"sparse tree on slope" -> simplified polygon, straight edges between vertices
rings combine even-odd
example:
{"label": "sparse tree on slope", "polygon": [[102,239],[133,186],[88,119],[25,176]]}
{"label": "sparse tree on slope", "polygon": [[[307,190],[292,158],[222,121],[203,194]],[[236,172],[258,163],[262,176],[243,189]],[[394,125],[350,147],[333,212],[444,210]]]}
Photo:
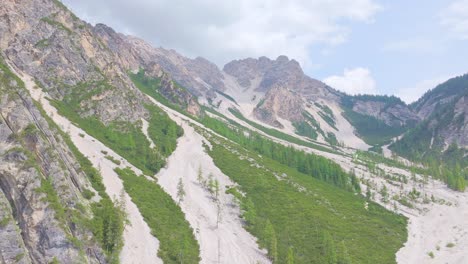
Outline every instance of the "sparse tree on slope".
{"label": "sparse tree on slope", "polygon": [[183,178],[180,178],[177,186],[177,192],[178,204],[182,203],[186,194],[185,190],[184,189],[184,185],[182,179]]}

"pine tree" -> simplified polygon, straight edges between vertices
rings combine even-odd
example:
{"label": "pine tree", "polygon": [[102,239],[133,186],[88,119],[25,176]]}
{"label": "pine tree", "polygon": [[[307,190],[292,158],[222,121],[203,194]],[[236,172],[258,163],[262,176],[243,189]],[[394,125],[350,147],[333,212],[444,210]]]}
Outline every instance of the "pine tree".
{"label": "pine tree", "polygon": [[178,204],[182,203],[186,194],[185,190],[184,189],[184,185],[182,179],[183,178],[180,178],[177,186],[177,192]]}
{"label": "pine tree", "polygon": [[201,165],[198,169],[197,176],[197,180],[200,185],[204,186],[206,184],[205,182],[205,178],[204,180],[202,170]]}
{"label": "pine tree", "polygon": [[288,250],[288,255],[287,264],[294,264],[294,252],[292,247],[290,246]]}
{"label": "pine tree", "polygon": [[275,231],[273,226],[269,220],[266,221],[265,230],[265,237],[267,245],[267,248],[270,259],[273,263],[277,263],[278,259],[277,244],[277,240]]}
{"label": "pine tree", "polygon": [[340,244],[339,256],[338,257],[337,264],[351,264],[351,260],[346,246],[343,240]]}
{"label": "pine tree", "polygon": [[336,250],[335,247],[333,239],[331,236],[328,232],[329,231],[324,231],[322,235],[322,255],[324,259],[324,263],[329,264],[336,264],[337,260]]}
{"label": "pine tree", "polygon": [[211,194],[214,194],[215,190],[215,184],[214,177],[212,173],[210,173],[208,177],[208,189]]}
{"label": "pine tree", "polygon": [[220,189],[219,182],[216,178],[213,183],[213,191],[216,202],[217,201],[219,200],[219,193]]}

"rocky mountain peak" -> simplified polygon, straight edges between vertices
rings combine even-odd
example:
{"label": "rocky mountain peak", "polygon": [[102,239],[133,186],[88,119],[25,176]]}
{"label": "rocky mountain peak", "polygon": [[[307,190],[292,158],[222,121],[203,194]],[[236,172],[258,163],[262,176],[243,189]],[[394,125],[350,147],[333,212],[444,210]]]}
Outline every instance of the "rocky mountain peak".
{"label": "rocky mountain peak", "polygon": [[276,60],[272,60],[266,57],[261,57],[257,59],[250,58],[239,60],[235,60],[230,62],[224,66],[223,71],[236,78],[239,84],[244,87],[249,87],[254,80],[260,80],[258,87],[255,87],[257,91],[265,92],[274,87],[283,86],[288,86],[292,89],[305,77],[301,67],[297,61],[291,60],[286,55],[281,55]]}

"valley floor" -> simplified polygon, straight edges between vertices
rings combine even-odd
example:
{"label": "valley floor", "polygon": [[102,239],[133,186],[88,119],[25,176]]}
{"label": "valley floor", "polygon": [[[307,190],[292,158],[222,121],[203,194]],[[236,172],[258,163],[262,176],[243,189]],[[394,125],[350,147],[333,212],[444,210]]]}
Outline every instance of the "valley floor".
{"label": "valley floor", "polygon": [[[397,261],[402,264],[411,263],[461,263],[459,264],[468,263],[468,193],[462,193],[450,190],[446,185],[438,181],[431,181],[426,188],[428,195],[433,195],[451,204],[452,205],[433,204],[424,208],[422,212],[418,213],[404,213],[409,219],[409,235],[408,240],[404,247],[397,254]],[[432,253],[434,257],[431,257]]]}

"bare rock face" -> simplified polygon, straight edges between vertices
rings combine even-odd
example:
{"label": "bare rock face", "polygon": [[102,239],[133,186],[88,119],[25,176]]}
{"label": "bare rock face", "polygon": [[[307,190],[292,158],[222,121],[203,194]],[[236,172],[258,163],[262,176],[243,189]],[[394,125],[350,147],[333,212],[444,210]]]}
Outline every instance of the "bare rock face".
{"label": "bare rock face", "polygon": [[[81,219],[87,219],[92,216],[89,204],[81,194],[85,189],[94,190],[81,170],[79,164],[62,137],[44,118],[20,83],[10,75],[9,76],[3,67],[0,71],[0,209],[0,259],[4,263],[49,263],[56,260],[62,263],[106,263],[103,251],[93,240],[91,231],[87,227],[66,215],[70,214],[80,215]],[[81,246],[75,242],[80,240]]]}
{"label": "bare rock face", "polygon": [[[6,1],[0,9],[0,36],[2,34],[1,49],[6,58],[18,68],[32,76],[46,90],[52,99],[61,100],[66,97],[78,97],[73,93],[80,89],[84,108],[80,115],[85,116],[95,116],[105,124],[116,120],[123,121],[133,121],[145,116],[147,112],[139,100],[134,100],[135,97],[140,97],[141,93],[134,87],[125,70],[114,55],[94,34],[91,26],[76,17],[57,1],[23,0],[19,1]],[[102,90],[98,100],[93,100],[85,94],[96,92],[96,83],[100,83],[107,88]]]}
{"label": "bare rock face", "polygon": [[448,80],[429,91],[417,101],[411,105],[414,112],[424,120],[428,120],[428,129],[433,130],[434,136],[440,139],[444,142],[445,147],[453,143],[457,144],[459,147],[468,148],[468,73]]}
{"label": "bare rock face", "polygon": [[198,117],[201,113],[201,108],[197,101],[195,97],[185,89],[176,84],[172,79],[169,74],[163,71],[159,64],[154,63],[147,66],[150,69],[145,72],[146,77],[151,78],[158,78],[160,81],[160,87],[159,92],[165,96],[169,101],[176,105],[180,106],[184,109],[190,114]]}
{"label": "bare rock face", "polygon": [[[215,75],[219,71],[215,65],[201,58],[191,60],[180,55],[174,51],[168,51],[161,48],[154,48],[146,42],[138,38],[117,33],[111,28],[103,24],[97,24],[93,30],[98,37],[112,52],[121,66],[129,71],[136,72],[143,68],[148,76],[154,78],[162,78],[160,93],[170,101],[181,106],[184,106],[189,113],[199,115],[200,109],[196,97],[191,94],[199,95],[207,93],[213,88],[208,83],[219,86],[221,82],[217,82],[219,75]],[[174,81],[188,89],[188,91],[182,88],[175,92],[175,86]]]}
{"label": "bare rock face", "polygon": [[442,132],[442,137],[447,138],[446,142],[455,142],[459,146],[466,148],[468,148],[468,95],[466,92],[465,95],[459,98],[454,103],[454,122],[450,124],[446,131]]}
{"label": "bare rock face", "polygon": [[337,100],[336,92],[328,87],[323,83],[317,80],[311,78],[304,74],[298,62],[294,60],[289,60],[287,56],[282,55],[275,60],[271,60],[265,57],[261,57],[257,59],[250,58],[242,60],[236,60],[229,63],[224,66],[223,71],[236,78],[237,82],[244,87],[248,87],[256,79],[260,79],[259,84],[255,89],[260,92],[267,92],[272,89],[281,87],[292,90],[307,100],[314,100],[318,98],[326,98],[330,100]]}
{"label": "bare rock face", "polygon": [[116,55],[124,66],[134,71],[140,68],[145,68],[154,63],[160,65],[162,70],[170,75],[172,79],[187,89],[193,94],[197,96],[204,95],[213,95],[215,90],[224,90],[223,75],[216,65],[203,58],[199,57],[192,59],[183,56],[173,50],[167,50],[163,48],[155,48],[143,40],[133,36],[127,36],[117,33],[110,28],[102,24],[97,24],[94,30],[97,35],[103,40]]}
{"label": "bare rock face", "polygon": [[301,99],[295,94],[292,91],[279,87],[270,90],[266,95],[262,104],[254,109],[254,116],[259,120],[275,127],[281,128],[285,127],[281,123],[276,117],[288,120],[292,122],[298,122],[303,120],[303,114],[302,116],[303,108],[303,104]]}
{"label": "bare rock face", "polygon": [[409,125],[411,126],[419,122],[420,118],[406,105],[402,102],[394,103],[387,103],[382,101],[376,100],[360,100],[356,98],[352,110],[358,113],[367,115],[372,116],[382,121],[386,124],[392,127],[399,126],[405,126]]}
{"label": "bare rock face", "polygon": [[256,92],[265,94],[260,103],[254,110],[254,116],[259,120],[271,125],[281,128],[282,126],[277,117],[288,120],[292,122],[299,122],[304,120],[303,112],[305,111],[306,102],[320,100],[327,102],[336,102],[340,98],[338,93],[320,81],[311,78],[304,74],[298,62],[285,56],[280,56],[275,60],[271,60],[265,57],[261,57],[257,59],[250,58],[232,61],[224,66],[223,71],[227,74],[232,76],[240,86],[246,89],[252,89]]}

